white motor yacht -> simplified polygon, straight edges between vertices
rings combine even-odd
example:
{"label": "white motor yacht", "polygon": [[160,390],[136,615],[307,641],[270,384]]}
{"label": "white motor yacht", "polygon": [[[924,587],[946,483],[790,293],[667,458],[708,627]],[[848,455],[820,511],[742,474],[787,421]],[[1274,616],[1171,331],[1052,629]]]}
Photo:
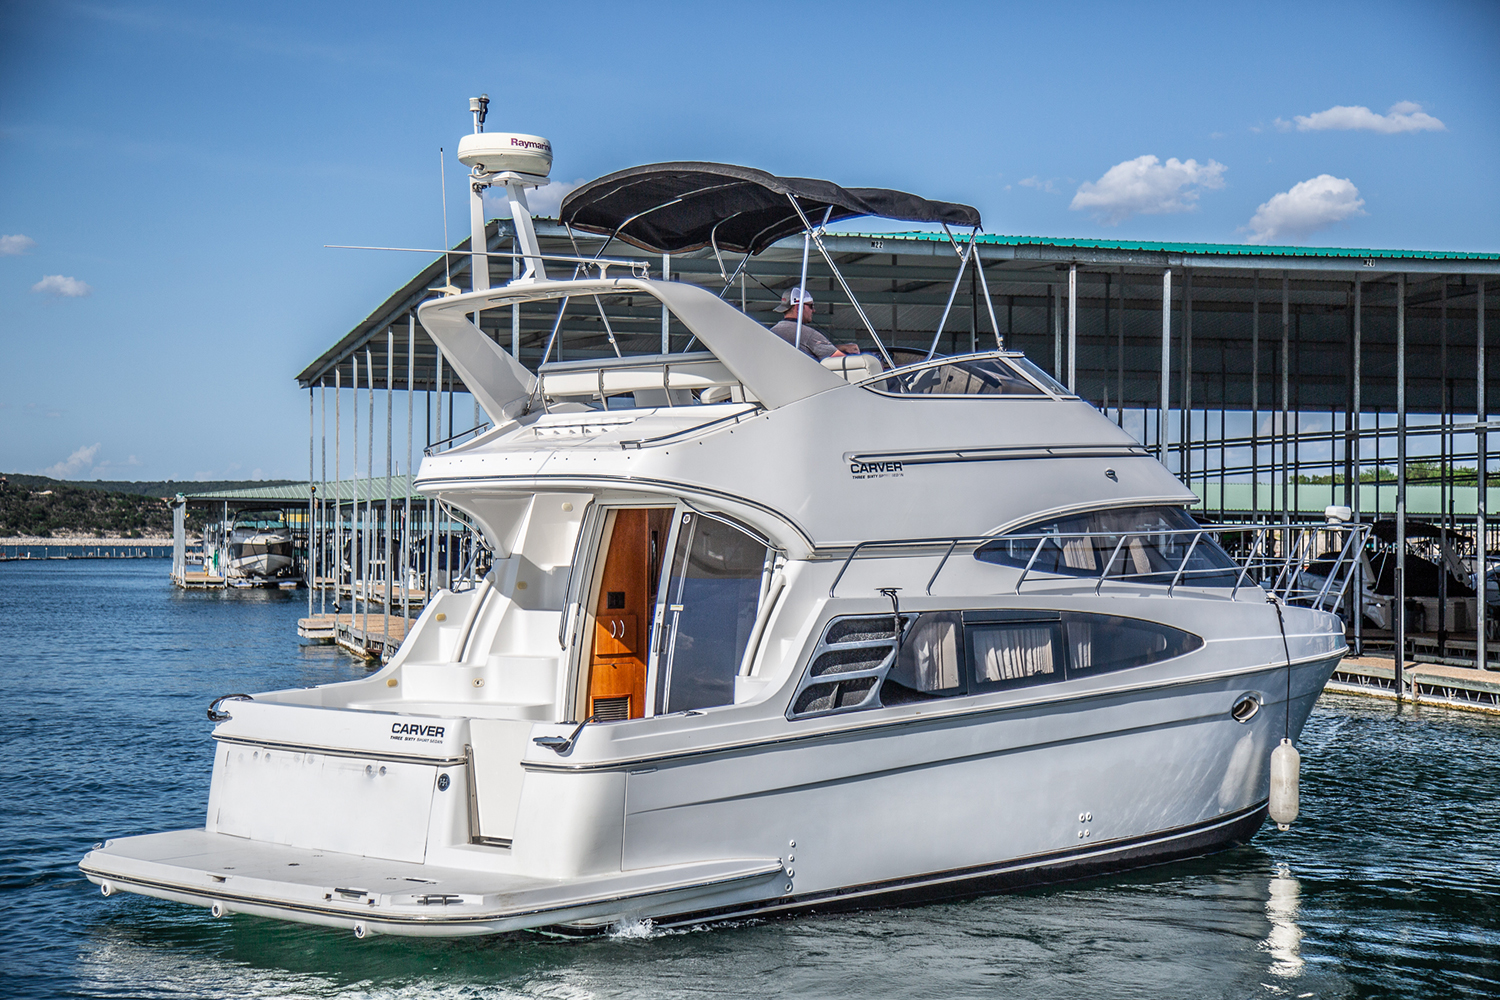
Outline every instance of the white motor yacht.
{"label": "white motor yacht", "polygon": [[[477,181],[509,188],[526,270],[509,284],[426,301],[419,320],[494,424],[486,433],[423,459],[416,487],[471,516],[493,551],[493,567],[471,588],[434,593],[395,657],[366,679],[216,700],[213,773],[203,827],[106,840],[80,862],[106,895],[121,891],[372,934],[464,935],[543,927],[582,931],[645,918],[660,925],[965,896],[1196,856],[1248,841],[1266,819],[1274,749],[1296,736],[1346,647],[1338,605],[1362,537],[1356,528],[1331,529],[1343,545],[1313,596],[1290,591],[1302,558],[1324,552],[1263,528],[1203,528],[1186,511],[1197,499],[1132,437],[1017,353],[998,350],[898,365],[871,325],[875,351],[817,362],[707,288],[643,276],[639,262],[568,258],[569,278],[550,277],[525,212],[524,189],[546,177],[534,137],[520,137],[519,164],[493,132],[467,150]],[[920,223],[979,227],[973,208],[716,164],[676,163],[629,169],[574,190],[562,208],[568,225],[660,253],[706,248],[752,257],[788,235],[817,246],[829,221],[874,214]],[[660,303],[693,338],[692,351],[543,363],[533,374],[472,323],[475,312],[544,301],[606,316],[623,299]]]}
{"label": "white motor yacht", "polygon": [[282,511],[242,511],[231,519],[209,524],[203,532],[203,546],[205,557],[227,577],[271,579],[282,575],[294,565],[294,545]]}

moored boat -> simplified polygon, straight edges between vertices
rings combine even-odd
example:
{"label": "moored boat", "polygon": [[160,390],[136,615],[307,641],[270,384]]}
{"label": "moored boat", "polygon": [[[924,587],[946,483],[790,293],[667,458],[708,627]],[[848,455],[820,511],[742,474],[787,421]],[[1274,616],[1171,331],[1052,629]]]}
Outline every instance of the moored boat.
{"label": "moored boat", "polygon": [[[471,516],[492,548],[493,565],[472,588],[434,593],[394,659],[361,680],[216,700],[216,751],[204,828],[109,840],[83,858],[81,869],[108,894],[118,890],[369,933],[464,935],[548,926],[587,929],[640,918],[668,923],[967,895],[1194,856],[1248,840],[1267,816],[1273,749],[1296,736],[1345,648],[1337,606],[1360,548],[1361,528],[1330,526],[1336,552],[1314,594],[1291,590],[1309,548],[1272,528],[1200,526],[1185,509],[1197,499],[1131,437],[1015,351],[898,359],[869,324],[869,351],[816,361],[708,289],[642,276],[639,262],[568,258],[573,278],[550,278],[525,213],[525,189],[546,176],[542,139],[493,133],[467,148],[477,184],[505,184],[515,211],[525,272],[509,284],[426,301],[419,320],[494,424],[487,432],[423,459],[416,487]],[[713,163],[668,163],[622,171],[577,189],[562,206],[565,223],[655,252],[756,254],[792,235],[814,244],[831,220],[876,214],[916,223],[979,226],[973,208]],[[605,321],[621,300],[658,302],[691,337],[691,350],[554,362],[530,372],[471,322],[475,312],[541,302],[582,304]]]}

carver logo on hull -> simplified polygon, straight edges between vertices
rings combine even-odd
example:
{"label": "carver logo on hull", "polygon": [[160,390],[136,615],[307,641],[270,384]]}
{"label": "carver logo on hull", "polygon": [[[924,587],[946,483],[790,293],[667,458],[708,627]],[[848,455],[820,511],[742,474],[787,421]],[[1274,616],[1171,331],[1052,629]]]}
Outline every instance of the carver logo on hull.
{"label": "carver logo on hull", "polygon": [[404,742],[414,742],[437,743],[441,742],[445,732],[445,726],[416,723],[408,723],[398,722],[391,725],[391,739]]}
{"label": "carver logo on hull", "polygon": [[903,463],[899,461],[886,461],[864,462],[852,459],[849,466],[852,477],[857,480],[893,477],[904,476]]}

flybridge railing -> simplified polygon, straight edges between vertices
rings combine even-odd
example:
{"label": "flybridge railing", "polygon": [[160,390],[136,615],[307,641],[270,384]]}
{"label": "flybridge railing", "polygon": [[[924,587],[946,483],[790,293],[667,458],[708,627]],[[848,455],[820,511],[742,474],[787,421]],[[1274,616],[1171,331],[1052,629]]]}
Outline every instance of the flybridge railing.
{"label": "flybridge railing", "polygon": [[493,424],[489,422],[482,422],[475,426],[459,432],[425,446],[423,452],[424,456],[431,456],[450,449],[469,440],[480,436],[492,428]]}
{"label": "flybridge railing", "polygon": [[1229,589],[1231,600],[1247,587],[1257,587],[1287,604],[1337,612],[1359,566],[1370,526],[1339,524],[1335,525],[1208,525],[1195,528],[1128,531],[1041,532],[998,535],[869,540],[853,546],[829,589],[830,599],[856,559],[927,554],[940,557],[923,590],[928,597],[940,574],[961,550],[979,561],[1020,570],[1011,589],[1018,596],[1029,581],[1073,579],[1093,582],[1095,595],[1101,594],[1106,583],[1162,586],[1171,597],[1182,587]]}

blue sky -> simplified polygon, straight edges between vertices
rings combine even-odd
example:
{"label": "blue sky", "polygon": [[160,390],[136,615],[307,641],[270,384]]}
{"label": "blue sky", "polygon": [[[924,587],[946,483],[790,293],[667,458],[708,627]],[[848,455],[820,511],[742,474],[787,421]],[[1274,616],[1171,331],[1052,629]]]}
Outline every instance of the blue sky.
{"label": "blue sky", "polygon": [[[0,470],[118,479],[306,476],[306,399],[292,377],[418,268],[411,256],[322,249],[325,243],[436,246],[442,237],[437,151],[470,130],[467,98],[490,93],[489,129],[537,133],[553,140],[557,187],[635,164],[672,159],[715,159],[855,185],[890,186],[979,206],[990,233],[1494,251],[1500,243],[1500,4],[826,4],[76,4],[0,2]],[[467,225],[461,173],[450,158],[448,193],[454,240]]]}

